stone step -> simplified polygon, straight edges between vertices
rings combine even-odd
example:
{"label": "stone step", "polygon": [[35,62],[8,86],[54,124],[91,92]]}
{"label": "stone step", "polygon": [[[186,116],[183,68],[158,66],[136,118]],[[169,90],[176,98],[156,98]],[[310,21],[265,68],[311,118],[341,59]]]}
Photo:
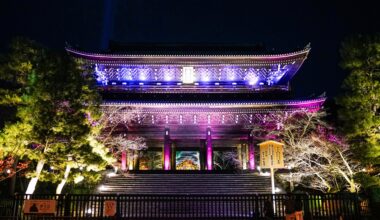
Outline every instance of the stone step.
{"label": "stone step", "polygon": [[99,193],[108,194],[120,193],[133,194],[240,194],[269,193],[271,192],[270,183],[270,177],[266,176],[261,176],[256,173],[244,173],[240,174],[228,173],[209,173],[205,174],[199,173],[191,173],[187,174],[181,173],[136,173],[134,174],[121,174],[111,177],[106,177],[102,184],[102,189]]}

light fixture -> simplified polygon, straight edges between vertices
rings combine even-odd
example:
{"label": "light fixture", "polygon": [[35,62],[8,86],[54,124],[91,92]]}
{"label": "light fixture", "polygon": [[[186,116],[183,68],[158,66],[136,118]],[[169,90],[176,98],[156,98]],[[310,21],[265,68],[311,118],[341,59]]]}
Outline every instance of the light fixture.
{"label": "light fixture", "polygon": [[182,82],[185,84],[189,84],[194,83],[194,68],[191,66],[186,66],[188,67],[183,67],[183,73]]}
{"label": "light fixture", "polygon": [[110,177],[115,177],[117,174],[113,172],[111,172],[107,174],[107,177],[112,178]]}
{"label": "light fixture", "polygon": [[270,172],[260,172],[260,175],[263,176],[270,176]]}
{"label": "light fixture", "polygon": [[98,191],[103,191],[107,188],[103,185],[101,185],[98,187]]}

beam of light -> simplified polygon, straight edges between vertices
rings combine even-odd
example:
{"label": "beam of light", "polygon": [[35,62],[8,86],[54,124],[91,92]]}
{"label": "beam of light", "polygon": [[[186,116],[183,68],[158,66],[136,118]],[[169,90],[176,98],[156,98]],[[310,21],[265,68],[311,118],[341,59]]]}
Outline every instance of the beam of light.
{"label": "beam of light", "polygon": [[103,19],[103,23],[101,39],[101,49],[105,50],[108,49],[108,43],[113,31],[112,28],[113,30],[113,1],[111,0],[105,0],[104,3]]}

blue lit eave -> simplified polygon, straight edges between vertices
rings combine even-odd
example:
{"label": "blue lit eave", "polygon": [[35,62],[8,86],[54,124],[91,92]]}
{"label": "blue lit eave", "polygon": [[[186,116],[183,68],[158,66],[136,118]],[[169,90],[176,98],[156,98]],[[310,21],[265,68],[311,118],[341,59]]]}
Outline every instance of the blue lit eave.
{"label": "blue lit eave", "polygon": [[[151,86],[158,87],[165,87],[180,88],[184,87],[201,88],[241,87],[252,88],[288,88],[289,82],[299,69],[307,57],[310,50],[308,46],[301,50],[289,53],[264,55],[186,55],[160,54],[156,55],[148,54],[106,54],[81,51],[71,48],[66,48],[67,52],[74,57],[82,60],[87,64],[91,65],[92,67],[100,88],[126,88],[138,86],[146,88]],[[185,68],[192,68],[193,72],[192,79],[188,79],[189,74],[184,77]]]}
{"label": "blue lit eave", "polygon": [[286,86],[300,66],[294,64],[277,64],[263,67],[245,66],[234,66],[230,65],[222,66],[209,66],[195,67],[191,77],[192,79],[191,83],[183,83],[183,72],[180,66],[164,66],[122,65],[118,66],[94,65],[94,72],[99,86],[182,86],[187,85],[205,87],[216,86],[220,87],[239,86],[243,86],[255,88],[266,86],[267,87]]}

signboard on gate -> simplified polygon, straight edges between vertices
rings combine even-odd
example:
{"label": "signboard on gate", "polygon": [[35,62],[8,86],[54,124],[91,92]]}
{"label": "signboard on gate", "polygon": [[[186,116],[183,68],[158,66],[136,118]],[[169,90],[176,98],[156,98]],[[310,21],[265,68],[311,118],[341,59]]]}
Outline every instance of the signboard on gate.
{"label": "signboard on gate", "polygon": [[114,200],[107,200],[105,201],[104,202],[104,214],[106,217],[110,217],[115,216],[116,212],[116,201]]}
{"label": "signboard on gate", "polygon": [[270,140],[259,144],[260,150],[260,167],[263,168],[284,168],[284,164],[283,151],[284,144],[274,141]]}
{"label": "signboard on gate", "polygon": [[24,203],[24,208],[23,210],[24,214],[55,214],[56,212],[56,200],[37,200],[34,199],[30,200],[25,200]]}

